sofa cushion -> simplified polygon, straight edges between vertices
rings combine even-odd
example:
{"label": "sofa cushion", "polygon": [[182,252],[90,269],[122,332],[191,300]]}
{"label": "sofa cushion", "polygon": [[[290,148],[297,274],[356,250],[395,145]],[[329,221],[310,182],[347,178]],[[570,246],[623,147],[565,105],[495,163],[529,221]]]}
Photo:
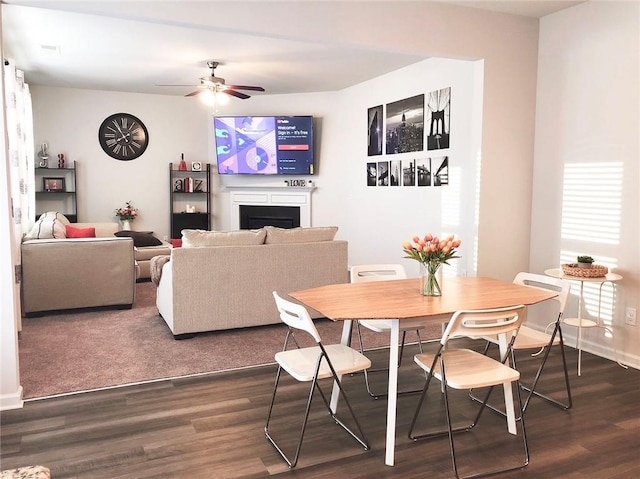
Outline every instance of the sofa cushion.
{"label": "sofa cushion", "polygon": [[115,233],[115,237],[130,237],[133,239],[135,247],[140,247],[159,246],[163,244],[161,240],[153,236],[152,232],[133,231],[129,230],[121,231]]}
{"label": "sofa cushion", "polygon": [[58,212],[47,212],[42,214],[36,222],[31,230],[24,238],[28,239],[66,238],[66,227],[70,222],[64,215]]}
{"label": "sofa cushion", "polygon": [[253,230],[243,230],[223,232],[213,231],[184,229],[182,232],[182,247],[188,248],[193,247],[224,246],[240,246],[259,245],[264,244],[266,233],[265,229]]}
{"label": "sofa cushion", "polygon": [[272,226],[265,226],[266,234],[265,244],[283,244],[302,243],[326,241],[332,241],[338,231],[338,227],[321,227],[285,229]]}
{"label": "sofa cushion", "polygon": [[66,225],[65,229],[67,238],[83,238],[96,237],[96,232],[95,227],[79,228],[75,227],[71,225]]}
{"label": "sofa cushion", "polygon": [[135,257],[138,262],[151,260],[154,256],[163,255],[170,255],[172,247],[168,242],[162,242],[162,244],[158,246],[138,247],[135,248]]}
{"label": "sofa cushion", "polygon": [[71,223],[72,226],[76,228],[88,228],[90,227],[95,228],[96,237],[100,238],[109,237],[113,237],[115,233],[119,230],[120,225],[116,222],[79,222],[77,223]]}

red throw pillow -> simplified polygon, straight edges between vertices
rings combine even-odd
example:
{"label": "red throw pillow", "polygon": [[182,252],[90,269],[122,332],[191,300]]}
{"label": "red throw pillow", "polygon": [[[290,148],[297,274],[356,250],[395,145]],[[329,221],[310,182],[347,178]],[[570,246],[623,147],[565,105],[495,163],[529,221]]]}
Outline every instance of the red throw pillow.
{"label": "red throw pillow", "polygon": [[182,239],[171,239],[172,246],[175,248],[178,248],[182,246]]}
{"label": "red throw pillow", "polygon": [[74,227],[70,225],[66,225],[66,238],[87,238],[96,237],[95,231],[95,227],[81,228]]}

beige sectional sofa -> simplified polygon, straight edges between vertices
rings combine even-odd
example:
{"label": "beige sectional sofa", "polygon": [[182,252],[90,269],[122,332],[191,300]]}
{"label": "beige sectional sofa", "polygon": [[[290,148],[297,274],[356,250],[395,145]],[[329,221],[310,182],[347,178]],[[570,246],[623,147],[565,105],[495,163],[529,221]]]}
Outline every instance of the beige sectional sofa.
{"label": "beige sectional sofa", "polygon": [[[272,290],[284,296],[293,291],[330,284],[348,282],[348,242],[333,239],[337,228],[303,228],[292,230],[266,227],[261,230],[250,232],[217,233],[211,232],[183,230],[183,247],[171,250],[170,260],[162,268],[157,290],[157,306],[160,314],[176,338],[187,337],[192,333],[273,324],[281,322],[273,299]],[[190,232],[198,238],[196,243],[189,236]],[[321,317],[316,311],[310,311],[314,317]]]}
{"label": "beige sectional sofa", "polygon": [[[133,240],[129,238],[120,238],[113,236],[118,229],[118,223],[77,223],[71,225],[77,228],[95,228],[95,237],[79,238],[49,237],[43,234],[37,237],[25,238],[21,246],[22,264],[21,298],[23,315],[28,316],[40,314],[46,311],[105,306],[131,308],[135,298],[136,265],[135,265]],[[55,228],[61,228],[58,223]]]}
{"label": "beige sectional sofa", "polygon": [[21,298],[23,316],[31,316],[50,311],[103,306],[131,308],[135,297],[136,268],[132,238],[117,238],[118,223],[72,223],[63,215],[57,212],[47,212],[40,216],[30,232],[24,237],[21,245],[22,265]]}

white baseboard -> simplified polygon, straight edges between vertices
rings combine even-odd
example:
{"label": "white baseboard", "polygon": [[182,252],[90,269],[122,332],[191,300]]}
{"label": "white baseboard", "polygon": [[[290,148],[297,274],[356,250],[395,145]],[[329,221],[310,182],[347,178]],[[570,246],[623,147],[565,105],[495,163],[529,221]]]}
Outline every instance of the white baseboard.
{"label": "white baseboard", "polygon": [[[586,340],[584,337],[582,340],[582,350],[589,353],[614,361],[618,362],[627,366],[640,370],[640,356],[627,353],[618,350],[614,350],[612,345],[605,345]],[[576,344],[577,336],[573,335],[567,335],[563,328],[563,337],[565,346],[576,348]]]}
{"label": "white baseboard", "polygon": [[23,394],[23,389],[20,385],[17,390],[13,393],[0,395],[0,411],[15,409],[19,409],[23,407],[24,403],[22,398]]}

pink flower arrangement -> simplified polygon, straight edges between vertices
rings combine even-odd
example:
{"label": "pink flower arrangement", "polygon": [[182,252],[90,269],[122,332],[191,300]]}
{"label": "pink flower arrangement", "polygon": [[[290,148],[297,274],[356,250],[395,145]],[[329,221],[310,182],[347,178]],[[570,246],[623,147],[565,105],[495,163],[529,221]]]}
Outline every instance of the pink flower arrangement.
{"label": "pink flower arrangement", "polygon": [[448,264],[449,259],[459,258],[456,254],[456,250],[461,244],[461,240],[455,238],[453,234],[441,239],[429,233],[422,238],[416,235],[412,238],[413,244],[410,242],[404,242],[402,246],[407,258],[413,259],[428,267],[437,269],[442,264]]}
{"label": "pink flower arrangement", "polygon": [[116,216],[121,220],[127,221],[131,221],[135,219],[138,214],[138,210],[132,206],[131,201],[127,201],[125,207],[116,209]]}
{"label": "pink flower arrangement", "polygon": [[436,274],[442,264],[448,264],[449,259],[460,258],[456,254],[456,250],[462,242],[458,239],[454,239],[454,235],[450,235],[440,240],[438,237],[430,233],[421,238],[417,235],[412,238],[413,242],[403,242],[403,249],[408,258],[414,259],[422,264],[421,289],[423,295],[428,296],[439,296],[443,293]]}

